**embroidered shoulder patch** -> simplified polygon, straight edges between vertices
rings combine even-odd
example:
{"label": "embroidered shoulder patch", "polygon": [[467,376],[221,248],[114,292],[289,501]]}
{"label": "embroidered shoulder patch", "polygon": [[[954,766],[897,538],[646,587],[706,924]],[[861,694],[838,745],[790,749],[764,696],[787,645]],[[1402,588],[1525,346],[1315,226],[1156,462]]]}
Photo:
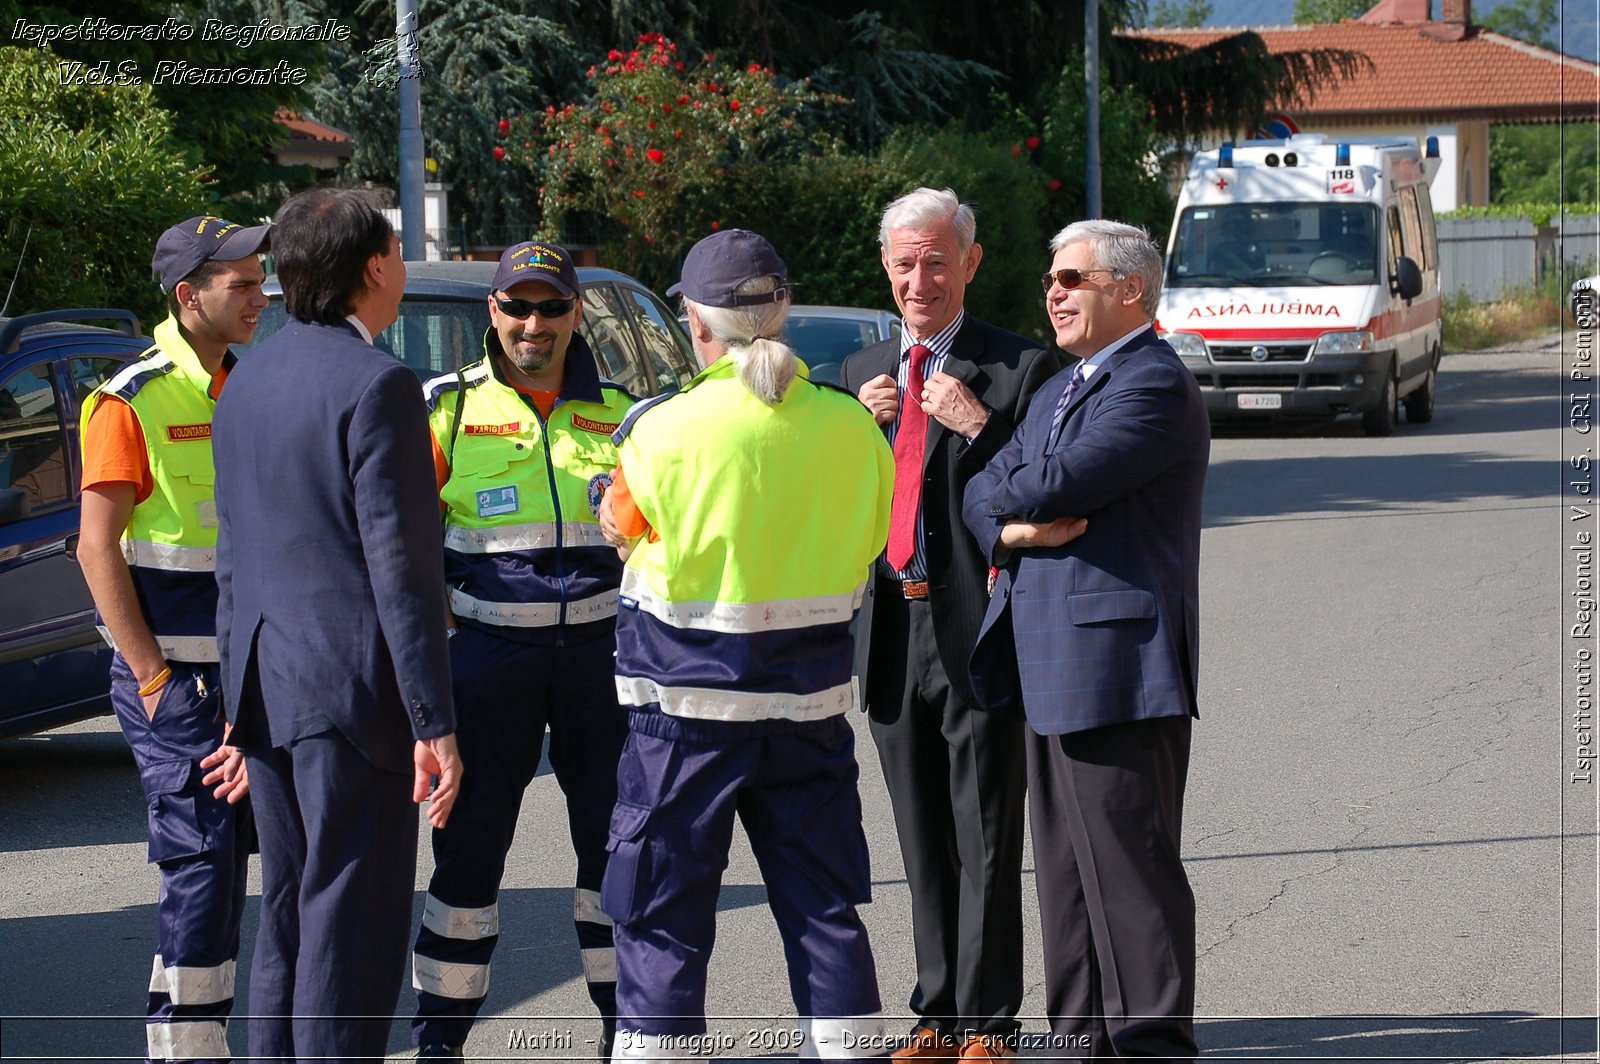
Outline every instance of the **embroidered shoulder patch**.
{"label": "embroidered shoulder patch", "polygon": [[591,432],[609,436],[615,432],[620,424],[594,421],[575,414],[572,418],[572,423],[574,427]]}

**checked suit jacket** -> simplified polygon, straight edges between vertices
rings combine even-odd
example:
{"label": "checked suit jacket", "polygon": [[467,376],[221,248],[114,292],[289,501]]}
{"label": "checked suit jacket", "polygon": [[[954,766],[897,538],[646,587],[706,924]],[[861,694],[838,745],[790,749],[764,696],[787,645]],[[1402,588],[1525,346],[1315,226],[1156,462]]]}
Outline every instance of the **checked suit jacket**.
{"label": "checked suit jacket", "polygon": [[[980,704],[994,711],[1024,708],[1033,731],[1049,736],[1135,720],[1198,713],[1196,691],[1199,660],[1199,558],[1202,495],[1210,448],[1209,419],[1196,381],[1169,346],[1149,328],[1106,359],[1075,394],[1058,429],[1052,431],[1052,416],[1072,374],[1065,369],[1042,389],[1017,433],[965,487],[964,519],[986,555],[1001,567],[972,658],[972,681]],[[1087,517],[1087,532],[1061,548],[999,549],[999,526],[1012,517],[1041,522],[1072,516]]]}

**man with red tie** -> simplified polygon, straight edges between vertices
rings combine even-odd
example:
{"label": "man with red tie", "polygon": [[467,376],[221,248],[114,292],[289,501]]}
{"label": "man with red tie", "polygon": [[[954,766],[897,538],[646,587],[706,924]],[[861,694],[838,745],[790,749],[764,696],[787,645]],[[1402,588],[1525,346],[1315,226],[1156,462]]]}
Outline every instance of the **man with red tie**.
{"label": "man with red tie", "polygon": [[912,900],[917,979],[909,1001],[918,1021],[894,1057],[914,1061],[995,1060],[1013,1056],[1023,991],[1021,893],[1024,725],[1021,715],[989,714],[976,708],[967,666],[988,601],[988,564],[960,518],[964,486],[1009,439],[1036,390],[1062,366],[1055,355],[1024,337],[983,323],[964,311],[964,294],[981,261],[973,210],[951,191],[919,188],[888,205],[880,225],[881,257],[904,321],[901,337],[864,349],[844,362],[844,384],[871,410],[895,447],[896,477],[888,547],[877,566],[858,646],[857,667],[891,800]]}

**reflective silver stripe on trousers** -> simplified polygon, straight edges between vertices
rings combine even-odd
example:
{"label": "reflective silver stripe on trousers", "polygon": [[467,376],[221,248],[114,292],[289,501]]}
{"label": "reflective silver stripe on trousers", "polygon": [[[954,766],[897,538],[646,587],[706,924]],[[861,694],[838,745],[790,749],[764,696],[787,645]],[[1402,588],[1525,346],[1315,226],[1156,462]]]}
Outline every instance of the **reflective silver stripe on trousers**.
{"label": "reflective silver stripe on trousers", "polygon": [[586,983],[614,983],[618,980],[616,954],[613,946],[612,947],[586,948],[581,951]]}
{"label": "reflective silver stripe on trousers", "polygon": [[216,547],[188,547],[125,539],[121,541],[122,554],[129,565],[168,571],[201,572],[215,572]]}
{"label": "reflective silver stripe on trousers", "polygon": [[[214,636],[177,636],[155,635],[154,638],[165,659],[173,661],[197,663],[213,663],[219,661],[218,642]],[[108,629],[103,625],[95,625],[107,645],[113,649],[117,649],[115,641]]]}
{"label": "reflective silver stripe on trousers", "polygon": [[[451,589],[449,597],[451,609],[457,617],[471,617],[486,623],[518,627],[540,627],[556,625],[561,619],[559,603],[498,603],[478,599],[457,589]],[[618,599],[617,590],[609,590],[590,598],[568,602],[566,606],[566,623],[576,624],[592,622],[615,616]]]}
{"label": "reflective silver stripe on trousers", "polygon": [[229,1059],[231,1055],[227,1043],[223,1023],[213,1020],[159,1023],[147,1024],[147,1055],[153,1061],[163,1060],[170,1061],[212,1059]]}
{"label": "reflective silver stripe on trousers", "polygon": [[[155,640],[165,659],[175,661],[197,663],[213,663],[219,661],[217,638],[210,636],[173,636],[155,635]],[[103,625],[95,625],[107,645],[115,650],[116,644],[109,630]]]}
{"label": "reflective silver stripe on trousers", "polygon": [[458,1000],[473,1000],[485,997],[489,987],[490,966],[443,962],[413,953],[413,988],[442,997]]}
{"label": "reflective silver stripe on trousers", "polygon": [[161,955],[155,955],[149,989],[150,993],[165,993],[174,1005],[206,1005],[230,1001],[235,995],[236,963],[230,960],[216,966],[206,967],[165,966]]}
{"label": "reflective silver stripe on trousers", "polygon": [[885,1056],[886,1037],[884,1020],[880,1012],[869,1015],[833,1018],[803,1017],[798,1021],[805,1038],[799,1054],[800,1058],[855,1059]]}
{"label": "reflective silver stripe on trousers", "polygon": [[499,935],[497,902],[485,908],[458,908],[447,906],[432,895],[426,895],[422,922],[425,927],[442,937],[459,940],[478,940]]}
{"label": "reflective silver stripe on trousers", "polygon": [[597,524],[577,522],[552,522],[479,528],[468,528],[452,525],[445,530],[444,547],[466,554],[501,553],[553,548],[557,545],[557,533],[559,528],[561,543],[567,546],[607,546]]}
{"label": "reflective silver stripe on trousers", "polygon": [[823,719],[853,710],[857,704],[856,685],[854,681],[810,694],[780,693],[758,693],[687,687],[663,686],[648,678],[617,675],[616,680],[619,704],[637,706],[657,702],[667,714],[698,719],[731,720],[753,720],[780,719],[803,721]]}
{"label": "reflective silver stripe on trousers", "polygon": [[613,926],[614,922],[601,908],[599,892],[578,887],[575,891],[574,910],[574,922],[597,924],[605,926]]}
{"label": "reflective silver stripe on trousers", "polygon": [[660,598],[637,571],[630,569],[624,571],[620,594],[638,602],[639,609],[676,628],[708,630],[732,634],[790,630],[851,621],[865,595],[865,581],[851,591],[833,595],[739,603],[708,601],[670,602]]}

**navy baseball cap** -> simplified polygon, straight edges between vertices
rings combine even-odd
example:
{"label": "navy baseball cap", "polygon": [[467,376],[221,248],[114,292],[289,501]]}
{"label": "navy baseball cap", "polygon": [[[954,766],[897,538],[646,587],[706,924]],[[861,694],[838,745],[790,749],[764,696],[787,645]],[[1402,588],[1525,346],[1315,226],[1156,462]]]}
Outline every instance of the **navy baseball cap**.
{"label": "navy baseball cap", "polygon": [[164,231],[158,241],[152,261],[152,274],[165,292],[171,293],[179,283],[208,261],[235,261],[270,250],[271,223],[247,227],[210,215],[191,218]]}
{"label": "navy baseball cap", "polygon": [[[679,281],[666,290],[668,295],[682,295],[698,305],[726,308],[780,302],[788,297],[786,265],[768,240],[754,232],[742,229],[727,229],[712,234],[697,242],[687,254]],[[775,290],[750,294],[739,294],[737,290],[745,281],[770,276],[776,283]]]}
{"label": "navy baseball cap", "polygon": [[540,281],[557,289],[562,295],[570,298],[578,295],[579,283],[570,253],[564,247],[535,241],[525,241],[506,249],[502,255],[491,288],[503,292],[520,283],[527,281]]}

